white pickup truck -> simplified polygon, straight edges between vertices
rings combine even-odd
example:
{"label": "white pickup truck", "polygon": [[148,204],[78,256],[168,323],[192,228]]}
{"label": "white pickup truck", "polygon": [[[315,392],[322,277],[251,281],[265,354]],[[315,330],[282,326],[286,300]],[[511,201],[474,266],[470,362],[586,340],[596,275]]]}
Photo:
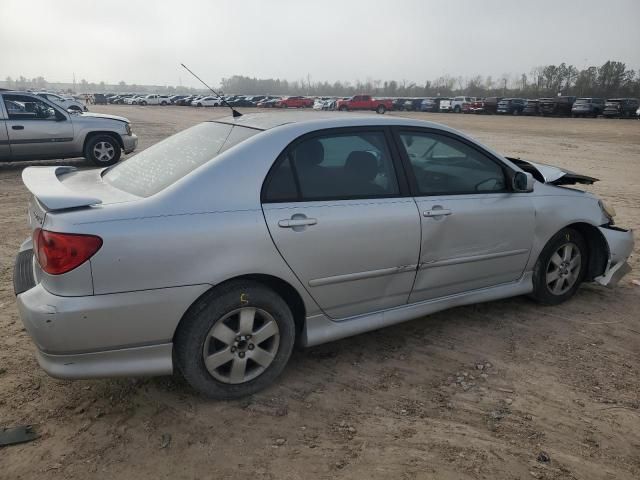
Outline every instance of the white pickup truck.
{"label": "white pickup truck", "polygon": [[139,99],[138,104],[141,105],[169,105],[170,101],[169,96],[165,95],[149,94]]}

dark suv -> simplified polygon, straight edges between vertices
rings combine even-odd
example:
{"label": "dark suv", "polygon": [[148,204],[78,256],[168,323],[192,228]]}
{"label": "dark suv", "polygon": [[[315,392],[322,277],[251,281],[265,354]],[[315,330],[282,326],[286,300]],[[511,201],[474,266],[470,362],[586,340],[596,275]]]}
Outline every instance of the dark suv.
{"label": "dark suv", "polygon": [[526,100],[521,98],[504,98],[498,102],[496,110],[498,114],[508,114],[517,115],[522,114],[526,104]]}
{"label": "dark suv", "polygon": [[603,117],[614,118],[630,118],[634,116],[636,111],[639,107],[639,103],[638,99],[632,98],[618,98],[614,99],[607,99],[603,112]]}
{"label": "dark suv", "polygon": [[523,110],[523,115],[534,116],[538,115],[539,113],[539,108],[538,110],[540,100],[536,99],[529,99],[528,101],[527,99],[525,106]]}
{"label": "dark suv", "polygon": [[571,112],[573,117],[586,116],[596,117],[602,114],[604,109],[604,99],[600,98],[578,98],[573,105]]}
{"label": "dark suv", "polygon": [[539,108],[540,113],[544,116],[557,116],[570,115],[574,103],[577,98],[574,96],[561,96],[557,97],[540,99]]}
{"label": "dark suv", "polygon": [[498,103],[502,100],[502,97],[486,97],[483,101],[483,113],[494,114],[498,113],[497,112]]}

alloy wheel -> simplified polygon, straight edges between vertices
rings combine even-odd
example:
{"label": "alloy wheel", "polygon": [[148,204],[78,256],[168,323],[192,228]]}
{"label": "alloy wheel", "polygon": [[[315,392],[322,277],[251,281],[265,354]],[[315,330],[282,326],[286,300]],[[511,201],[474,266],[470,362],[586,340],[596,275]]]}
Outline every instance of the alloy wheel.
{"label": "alloy wheel", "polygon": [[557,295],[562,295],[572,288],[577,282],[581,269],[581,255],[578,246],[572,242],[567,242],[558,248],[551,257],[547,265],[546,272],[546,281],[547,287],[552,294]]}
{"label": "alloy wheel", "polygon": [[100,162],[108,162],[114,159],[115,153],[115,149],[113,145],[107,142],[104,141],[96,143],[93,149],[94,157]]}
{"label": "alloy wheel", "polygon": [[238,384],[250,381],[262,374],[272,363],[278,351],[280,340],[280,333],[278,325],[274,318],[264,310],[252,307],[242,307],[234,310],[225,315],[216,322],[207,334],[203,349],[203,361],[208,372],[218,381],[230,384]]}

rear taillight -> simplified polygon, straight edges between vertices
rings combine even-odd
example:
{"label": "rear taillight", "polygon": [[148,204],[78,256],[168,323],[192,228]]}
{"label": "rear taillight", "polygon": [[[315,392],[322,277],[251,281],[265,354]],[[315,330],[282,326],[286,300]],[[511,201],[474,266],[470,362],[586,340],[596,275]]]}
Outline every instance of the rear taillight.
{"label": "rear taillight", "polygon": [[35,255],[42,269],[47,273],[53,275],[59,275],[70,271],[77,267],[86,261],[98,251],[103,243],[100,237],[92,235],[62,233],[49,231],[37,228],[33,233],[33,243]]}

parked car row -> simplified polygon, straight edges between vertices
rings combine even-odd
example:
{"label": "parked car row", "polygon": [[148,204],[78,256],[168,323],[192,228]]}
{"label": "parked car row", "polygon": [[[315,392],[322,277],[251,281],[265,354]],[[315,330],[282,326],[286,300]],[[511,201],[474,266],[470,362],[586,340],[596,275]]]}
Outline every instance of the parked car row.
{"label": "parked car row", "polygon": [[[344,111],[365,110],[383,113],[390,110],[399,111],[444,112],[462,113],[541,116],[603,117],[620,118],[640,117],[640,102],[634,98],[615,98],[609,99],[589,97],[561,96],[546,98],[532,99],[505,97],[492,97],[480,98],[468,96],[441,97],[401,98],[390,99],[376,98],[370,95],[358,95],[346,97],[275,96],[271,95],[226,95],[221,98],[214,95],[175,95],[171,96],[155,94],[95,94],[96,103],[139,105],[174,105],[200,107],[219,107],[228,104],[234,107],[280,108],[312,108],[316,110],[337,110]],[[52,94],[40,93],[38,95],[53,95],[50,99],[64,107],[64,102],[73,102]],[[82,109],[87,108],[78,102],[68,108]]]}
{"label": "parked car row", "polygon": [[578,98],[574,96],[563,96],[535,99],[492,97],[482,99],[470,97],[459,96],[454,98],[442,97],[433,97],[421,99],[397,99],[393,101],[394,110],[433,112],[443,112],[489,114],[528,115],[585,117],[596,117],[600,116],[621,118],[640,117],[640,104],[637,98],[616,98],[612,99],[594,98]]}

